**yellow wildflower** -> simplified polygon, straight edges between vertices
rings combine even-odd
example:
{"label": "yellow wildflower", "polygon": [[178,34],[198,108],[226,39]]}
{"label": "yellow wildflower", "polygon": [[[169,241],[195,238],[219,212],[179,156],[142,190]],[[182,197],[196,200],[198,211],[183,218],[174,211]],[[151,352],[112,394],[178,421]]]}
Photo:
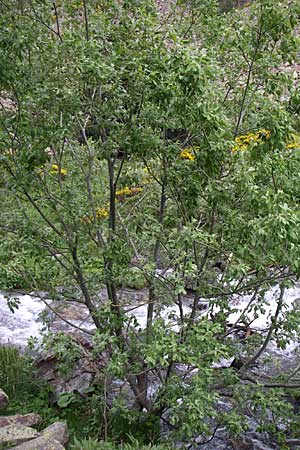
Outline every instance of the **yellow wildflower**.
{"label": "yellow wildflower", "polygon": [[271,135],[271,134],[270,130],[265,129],[261,129],[258,131],[258,135],[259,134],[261,138],[270,139]]}
{"label": "yellow wildflower", "polygon": [[107,218],[109,215],[109,213],[106,208],[100,208],[100,207],[96,209],[96,218]]}
{"label": "yellow wildflower", "polygon": [[289,142],[288,144],[287,142],[286,149],[291,149],[300,148],[300,142]]}
{"label": "yellow wildflower", "polygon": [[[102,218],[106,219],[109,215],[109,213],[107,209],[103,207],[98,207],[95,209],[95,213],[96,219],[100,219]],[[81,222],[84,224],[89,225],[94,222],[94,217],[85,215],[81,218]]]}
{"label": "yellow wildflower", "polygon": [[196,159],[195,155],[190,148],[186,148],[182,150],[180,154],[180,158],[183,159],[193,161]]}
{"label": "yellow wildflower", "polygon": [[66,176],[67,172],[67,170],[58,166],[57,164],[52,164],[51,167],[50,174],[54,175],[59,174],[62,176]]}
{"label": "yellow wildflower", "polygon": [[286,145],[286,149],[293,149],[300,148],[300,135],[296,134],[292,134],[291,137],[292,138]]}
{"label": "yellow wildflower", "polygon": [[263,128],[254,133],[249,132],[243,135],[240,135],[235,138],[235,142],[236,144],[232,149],[233,152],[243,150],[247,150],[251,144],[260,144],[265,140],[266,140],[270,139],[271,134],[269,130]]}
{"label": "yellow wildflower", "polygon": [[116,196],[129,195],[131,194],[131,189],[127,186],[125,186],[125,187],[117,191],[116,192]]}
{"label": "yellow wildflower", "polygon": [[125,186],[125,187],[117,191],[116,191],[115,195],[116,197],[119,201],[123,201],[125,197],[131,197],[143,191],[143,188],[141,187],[131,187]]}

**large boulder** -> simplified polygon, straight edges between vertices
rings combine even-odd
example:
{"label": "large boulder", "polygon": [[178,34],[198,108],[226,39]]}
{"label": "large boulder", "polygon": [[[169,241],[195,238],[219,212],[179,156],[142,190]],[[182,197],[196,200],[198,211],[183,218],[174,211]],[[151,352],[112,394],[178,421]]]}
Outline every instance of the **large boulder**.
{"label": "large boulder", "polygon": [[0,428],[3,427],[10,425],[16,425],[16,424],[30,427],[36,425],[40,424],[42,421],[42,419],[40,415],[34,413],[30,413],[25,415],[16,414],[18,415],[4,416],[0,416]]}
{"label": "large boulder", "polygon": [[65,333],[70,342],[75,346],[78,353],[78,357],[73,366],[68,373],[62,374],[59,369],[59,362],[55,354],[50,350],[42,354],[36,362],[37,375],[39,379],[48,383],[51,387],[51,400],[56,403],[61,393],[79,393],[84,395],[89,389],[98,373],[101,372],[107,363],[108,356],[104,350],[102,356],[96,359],[93,357],[91,344],[87,338],[77,333]]}
{"label": "large boulder", "polygon": [[[65,450],[64,445],[68,442],[69,436],[67,425],[65,422],[56,422],[51,425],[39,433],[35,432],[36,434],[29,440],[7,450]],[[9,443],[13,445],[15,441],[9,441]]]}
{"label": "large boulder", "polygon": [[50,440],[55,440],[59,442],[64,445],[68,442],[69,438],[69,434],[66,422],[55,422],[49,426],[41,432],[41,436]]}
{"label": "large boulder", "polygon": [[35,438],[39,436],[38,432],[32,428],[27,427],[22,425],[9,425],[4,427],[0,428],[0,448],[2,444],[3,445],[16,445],[21,444],[25,442]]}
{"label": "large boulder", "polygon": [[7,407],[9,400],[9,399],[6,393],[0,388],[0,409],[3,409]]}
{"label": "large boulder", "polygon": [[7,450],[65,450],[65,447],[59,442],[55,440],[48,438],[44,436],[40,436],[40,437],[24,443],[15,447],[12,447]]}
{"label": "large boulder", "polygon": [[70,373],[61,375],[58,368],[59,365],[56,357],[52,353],[44,356],[36,363],[38,378],[48,382],[52,389],[51,396],[52,402],[56,402],[62,393],[69,393],[78,392],[84,394],[90,387],[94,379],[94,369],[92,366],[92,362],[87,358],[82,358],[78,361],[76,363]]}

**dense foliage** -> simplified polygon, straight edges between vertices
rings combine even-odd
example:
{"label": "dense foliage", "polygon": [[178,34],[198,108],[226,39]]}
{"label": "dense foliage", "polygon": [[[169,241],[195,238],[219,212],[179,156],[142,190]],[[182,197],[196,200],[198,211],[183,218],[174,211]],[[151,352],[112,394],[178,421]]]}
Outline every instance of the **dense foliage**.
{"label": "dense foliage", "polygon": [[[49,299],[76,299],[86,305],[94,321],[93,358],[108,358],[96,385],[97,423],[98,437],[109,438],[115,418],[132,432],[142,424],[148,439],[157,439],[161,417],[174,435],[190,442],[197,436],[204,442],[213,431],[212,424],[226,424],[231,435],[240,434],[247,425],[242,419],[244,403],[261,424],[284,447],[287,437],[296,432],[295,417],[284,404],[283,391],[277,388],[293,381],[281,374],[280,383],[273,379],[266,387],[252,375],[245,384],[245,374],[274,337],[282,348],[291,340],[297,340],[300,321],[296,313],[285,311],[283,291],[298,278],[300,231],[299,198],[299,97],[296,73],[290,69],[299,56],[299,39],[295,30],[299,20],[300,9],[297,1],[256,0],[248,8],[222,13],[216,1],[177,1],[162,12],[152,0],[54,1],[0,1],[1,108],[0,113],[1,214],[0,225],[0,280],[2,290],[21,288],[47,292]],[[263,335],[255,332],[241,343],[231,337],[235,327],[228,327],[228,318],[233,309],[232,299],[248,293],[252,299],[238,322],[250,328],[248,314],[265,309],[265,292],[274,285],[280,285],[276,312]],[[147,287],[147,322],[144,329],[127,313],[119,292],[123,286]],[[109,383],[116,379],[125,380],[134,399],[129,409],[127,393],[107,402]],[[213,362],[242,354],[247,356],[240,368],[215,369]],[[216,405],[225,387],[232,397],[232,410],[220,415]],[[188,287],[193,291],[192,307],[188,315],[184,314],[184,300]],[[176,321],[163,319],[164,309],[172,304],[178,312]],[[200,299],[210,300],[209,313],[200,315],[197,307]],[[106,287],[107,301],[100,301],[99,291]],[[284,431],[276,424],[286,421]]]}

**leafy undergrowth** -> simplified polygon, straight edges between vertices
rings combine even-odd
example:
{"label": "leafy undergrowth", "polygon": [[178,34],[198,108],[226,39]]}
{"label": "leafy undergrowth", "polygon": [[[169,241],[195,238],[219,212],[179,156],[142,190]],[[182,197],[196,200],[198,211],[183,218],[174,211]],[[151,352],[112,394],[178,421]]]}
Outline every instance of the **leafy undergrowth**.
{"label": "leafy undergrowth", "polygon": [[130,442],[123,444],[117,445],[113,442],[109,442],[99,441],[89,438],[81,441],[75,440],[73,445],[71,445],[71,450],[171,450],[171,447],[161,444],[163,445],[141,445],[139,441],[133,438],[130,439]]}
{"label": "leafy undergrowth", "polygon": [[[78,394],[62,394],[57,403],[52,401],[52,390],[50,385],[37,377],[32,359],[27,355],[21,355],[16,347],[8,346],[1,346],[0,351],[0,386],[8,395],[10,400],[7,408],[1,411],[2,415],[26,414],[32,412],[39,414],[43,419],[38,429],[42,429],[56,421],[65,420],[68,425],[72,450],[80,449],[127,450],[141,449],[166,450],[166,447],[158,446],[152,447],[150,443],[157,441],[159,434],[159,423],[157,417],[140,414],[136,411],[129,411],[123,408],[117,408],[107,418],[110,424],[109,437],[122,442],[130,442],[119,447],[112,443],[105,443],[96,439],[105,435],[105,427],[103,409],[103,402],[101,396],[101,387],[95,390],[91,396],[84,398]],[[87,440],[85,436],[90,436]],[[145,443],[144,447],[140,446]]]}
{"label": "leafy undergrowth", "polygon": [[[32,360],[26,355],[20,355],[16,347],[4,346],[0,348],[0,386],[8,395],[10,400],[9,404],[5,410],[1,411],[3,415],[26,414],[32,412],[39,414],[43,420],[39,427],[41,429],[58,420],[66,420],[72,437],[76,433],[78,437],[85,436],[88,429],[89,417],[86,413],[86,404],[81,401],[79,407],[79,401],[67,408],[60,408],[51,401],[51,387],[44,381],[37,378]],[[78,430],[82,430],[83,434],[78,433]]]}

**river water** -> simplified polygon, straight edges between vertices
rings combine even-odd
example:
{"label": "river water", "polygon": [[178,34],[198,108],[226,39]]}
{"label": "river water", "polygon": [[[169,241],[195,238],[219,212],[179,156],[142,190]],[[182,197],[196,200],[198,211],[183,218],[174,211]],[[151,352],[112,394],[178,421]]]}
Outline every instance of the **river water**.
{"label": "river water", "polygon": [[[22,347],[26,346],[27,340],[31,337],[39,338],[45,326],[43,320],[46,316],[47,307],[43,299],[33,294],[20,295],[16,293],[6,294],[0,291],[0,343],[14,345]],[[271,319],[274,315],[277,305],[276,301],[279,295],[279,287],[275,286],[265,293],[263,310],[258,313],[253,309],[247,311],[247,322],[251,324],[251,330],[264,330],[270,325]],[[147,290],[128,290],[122,292],[122,298],[127,315],[135,318],[142,329],[146,326],[147,312]],[[91,328],[92,324],[87,310],[84,305],[70,301],[67,306],[61,306],[58,310],[70,323],[87,328]],[[232,310],[228,317],[228,323],[234,324],[245,309],[251,298],[251,294],[241,296],[232,296],[231,303]],[[293,308],[298,308],[300,313],[300,283],[285,290],[283,314]],[[170,306],[166,305],[155,313],[168,322],[174,322],[174,327],[179,314],[179,309],[177,305]],[[183,314],[190,314],[192,299],[187,297],[183,301]],[[16,298],[18,304],[13,313],[8,305],[7,298]],[[295,342],[291,342],[285,352],[290,353],[296,346]],[[60,320],[53,317],[54,330],[58,330]],[[217,307],[211,307],[208,311],[217,313]],[[198,314],[206,315],[207,311]],[[202,302],[208,304],[207,300]],[[63,323],[60,324],[63,330]]]}
{"label": "river water", "polygon": [[40,316],[45,309],[45,304],[40,299],[40,298],[29,295],[20,295],[14,294],[13,296],[17,298],[19,303],[18,308],[12,312],[8,306],[7,299],[3,293],[0,293],[0,343],[15,345],[19,347],[24,347],[30,337],[36,338],[40,337],[43,326]]}

